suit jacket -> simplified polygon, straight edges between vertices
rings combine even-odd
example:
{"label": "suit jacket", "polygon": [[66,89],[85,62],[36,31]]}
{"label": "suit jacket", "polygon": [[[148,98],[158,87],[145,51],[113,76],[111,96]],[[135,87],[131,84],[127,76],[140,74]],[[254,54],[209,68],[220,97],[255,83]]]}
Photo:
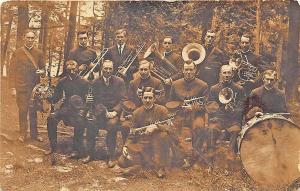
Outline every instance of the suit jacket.
{"label": "suit jacket", "polygon": [[198,72],[196,77],[206,82],[210,87],[215,84],[218,83],[219,79],[219,75],[221,66],[225,64],[228,64],[229,59],[228,58],[223,52],[223,51],[216,47],[208,49],[209,48],[205,48],[206,52],[206,57],[203,62],[198,65],[197,68]]}
{"label": "suit jacket", "polygon": [[[31,91],[36,84],[39,83],[39,77],[40,77],[36,72],[37,69],[25,53],[23,47],[18,49],[14,52],[10,61],[9,72],[9,84],[10,88],[16,88],[17,91],[24,91],[29,90]],[[45,69],[45,65],[42,51],[34,47],[29,51],[35,61],[37,66],[38,66],[38,69]]]}
{"label": "suit jacket", "polygon": [[[114,70],[113,73],[114,75],[118,71],[118,67],[121,66],[126,59],[132,51],[132,55],[133,57],[136,53],[136,51],[126,43],[123,50],[121,56],[119,53],[117,44],[109,48],[107,53],[104,58],[109,60],[113,61]],[[127,75],[124,80],[129,82],[129,81],[133,79],[133,75],[138,69],[138,61],[136,58],[133,63],[129,69],[128,70]]]}
{"label": "suit jacket", "polygon": [[103,104],[108,110],[112,110],[117,111],[120,115],[121,109],[121,103],[127,100],[127,95],[125,87],[125,84],[123,79],[116,76],[112,76],[109,80],[109,86],[106,85],[102,76],[99,76],[99,78],[95,79],[92,84],[93,88],[94,98],[94,103],[95,105],[99,104]]}

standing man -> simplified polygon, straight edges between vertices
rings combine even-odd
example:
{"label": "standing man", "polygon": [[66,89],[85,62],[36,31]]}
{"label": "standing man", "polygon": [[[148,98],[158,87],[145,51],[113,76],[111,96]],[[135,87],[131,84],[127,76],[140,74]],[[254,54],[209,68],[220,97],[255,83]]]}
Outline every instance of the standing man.
{"label": "standing man", "polygon": [[77,33],[77,37],[78,47],[75,48],[70,51],[69,55],[68,60],[73,60],[77,62],[79,67],[79,73],[83,73],[87,71],[95,65],[92,62],[96,60],[97,56],[96,51],[90,48],[89,46],[88,39],[88,35],[87,31],[80,31]]}
{"label": "standing man", "polygon": [[37,126],[37,111],[33,101],[31,99],[32,91],[36,84],[38,84],[40,80],[40,76],[45,73],[45,67],[43,55],[42,51],[34,47],[34,43],[36,36],[34,32],[30,30],[26,30],[24,38],[24,46],[16,50],[13,54],[10,62],[9,73],[9,87],[10,85],[12,95],[16,96],[16,100],[19,111],[19,117],[20,135],[19,140],[22,142],[26,141],[28,125],[27,115],[29,109],[30,133],[31,139],[42,141],[41,137],[38,137]]}
{"label": "standing man", "polygon": [[63,120],[64,124],[70,126],[74,127],[74,133],[73,144],[74,150],[71,154],[71,158],[79,158],[83,156],[83,135],[86,122],[80,111],[84,109],[84,103],[85,97],[88,91],[88,82],[82,79],[78,75],[78,67],[77,63],[73,60],[69,60],[66,64],[67,64],[67,75],[60,79],[54,93],[53,97],[49,101],[55,104],[60,100],[63,99],[63,103],[60,108],[51,113],[47,119],[47,127],[51,150],[51,161],[52,165],[56,163],[57,153],[57,128],[59,121]]}
{"label": "standing man", "polygon": [[[239,59],[241,64],[241,66],[245,66],[245,70],[246,72],[245,74],[249,73],[253,74],[254,78],[248,81],[244,81],[240,84],[244,87],[246,95],[249,95],[252,90],[262,84],[262,82],[259,74],[262,74],[266,69],[270,69],[272,67],[269,65],[267,65],[262,62],[261,56],[256,54],[251,50],[252,40],[251,36],[247,34],[243,34],[241,37],[239,47],[240,45],[240,49],[237,51],[240,57]],[[242,72],[241,75],[243,79],[247,78],[247,75],[245,78]]]}
{"label": "standing man", "polygon": [[[119,29],[115,31],[115,35],[116,45],[113,46],[109,48],[108,52],[105,57],[105,59],[110,60],[112,61],[114,65],[114,69],[113,74],[116,74],[118,70],[122,71],[119,73],[123,73],[124,67],[122,67],[122,65],[129,55],[134,56],[137,52],[127,43],[128,39],[128,34],[127,30],[123,29]],[[133,78],[133,73],[137,72],[138,66],[138,61],[139,60],[135,59],[125,75],[126,76],[120,75],[118,76],[121,76],[124,80],[127,85]]]}
{"label": "standing man", "polygon": [[196,73],[196,64],[191,60],[189,60],[184,63],[183,68],[183,73],[184,77],[180,79],[173,82],[171,89],[169,101],[171,101],[166,105],[169,106],[172,102],[176,101],[180,103],[178,112],[175,118],[175,126],[180,133],[182,127],[187,126],[191,128],[192,136],[192,145],[195,150],[196,144],[197,136],[205,124],[205,111],[204,104],[208,96],[208,85],[203,81],[195,77]]}
{"label": "standing man", "polygon": [[218,77],[220,70],[221,66],[228,63],[228,59],[226,55],[223,52],[223,51],[216,47],[215,41],[216,37],[216,32],[212,30],[208,30],[206,33],[204,40],[204,47],[206,52],[206,56],[203,62],[197,65],[197,69],[198,73],[197,72],[197,77],[207,83],[209,87],[218,83]]}
{"label": "standing man", "polygon": [[248,110],[249,110],[247,117],[248,119],[252,118],[254,113],[259,111],[265,113],[283,113],[287,112],[287,109],[285,96],[284,92],[283,92],[276,87],[277,78],[277,74],[275,71],[271,70],[266,70],[263,74],[263,85],[251,91],[249,98]]}
{"label": "standing man", "polygon": [[96,120],[94,122],[87,130],[88,141],[88,157],[84,159],[83,163],[88,163],[94,159],[95,151],[96,136],[98,133],[99,128],[107,130],[106,141],[107,150],[108,158],[108,167],[112,168],[116,164],[112,161],[115,159],[115,153],[117,133],[119,129],[120,125],[120,117],[122,110],[121,106],[123,102],[127,100],[127,98],[124,80],[122,78],[112,75],[114,67],[112,60],[104,60],[99,76],[99,78],[95,79],[92,85],[93,89],[93,101]]}

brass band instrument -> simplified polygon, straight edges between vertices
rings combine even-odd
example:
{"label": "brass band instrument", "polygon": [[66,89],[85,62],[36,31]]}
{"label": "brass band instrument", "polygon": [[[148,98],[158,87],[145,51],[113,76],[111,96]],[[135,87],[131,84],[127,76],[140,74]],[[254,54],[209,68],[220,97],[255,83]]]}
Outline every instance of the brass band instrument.
{"label": "brass band instrument", "polygon": [[221,91],[220,91],[218,96],[220,103],[225,105],[225,109],[231,108],[229,109],[233,110],[236,106],[236,99],[237,93],[234,93],[232,89],[228,87],[223,88]]}
{"label": "brass band instrument", "polygon": [[136,52],[135,55],[133,51],[130,52],[130,53],[127,57],[119,67],[115,75],[119,77],[126,76],[129,69],[132,65],[135,60],[144,47],[145,45],[145,43],[140,43],[138,47]]}
{"label": "brass band instrument", "polygon": [[165,81],[165,80],[170,78],[170,77],[178,72],[177,68],[167,59],[159,52],[157,43],[153,43],[146,51],[144,55],[144,59],[150,58],[148,57],[153,54],[160,60],[164,62],[162,63],[154,63],[151,71],[153,75],[160,79],[160,80]]}
{"label": "brass band instrument", "polygon": [[202,106],[203,104],[204,106],[205,98],[206,97],[191,97],[193,98],[185,99],[184,101],[182,106],[181,106],[182,108],[189,107],[191,105],[193,105],[198,104]]}
{"label": "brass band instrument", "polygon": [[98,57],[91,63],[95,65],[89,70],[81,71],[79,74],[80,77],[87,79],[92,72],[94,72],[95,68],[99,65],[101,61],[107,53],[108,52],[108,48],[104,48],[100,53]]}
{"label": "brass band instrument", "polygon": [[237,75],[240,80],[240,84],[243,84],[248,81],[253,82],[258,78],[260,73],[259,72],[258,68],[249,62],[246,56],[245,55],[243,60],[243,56],[241,52],[237,52],[236,55],[237,58],[236,59],[233,63],[230,63],[235,69],[237,71]]}
{"label": "brass band instrument", "polygon": [[174,118],[176,114],[174,114],[170,115],[167,119],[160,121],[158,121],[152,124],[150,124],[146,126],[141,127],[133,129],[132,127],[130,130],[130,131],[129,135],[133,136],[146,135],[146,131],[148,127],[149,128],[151,125],[155,124],[153,125],[157,125],[167,123],[168,125],[172,125],[172,121]]}
{"label": "brass band instrument", "polygon": [[195,43],[190,43],[183,48],[182,53],[182,57],[184,61],[191,60],[197,65],[203,62],[205,58],[206,54],[206,52],[204,48],[201,44]]}

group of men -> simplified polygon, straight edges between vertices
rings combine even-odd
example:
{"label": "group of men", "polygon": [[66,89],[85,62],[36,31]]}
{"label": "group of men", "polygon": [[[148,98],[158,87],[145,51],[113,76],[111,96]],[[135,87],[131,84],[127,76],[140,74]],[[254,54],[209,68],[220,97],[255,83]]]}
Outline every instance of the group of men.
{"label": "group of men", "polygon": [[[55,164],[57,160],[57,125],[62,120],[66,125],[74,127],[73,150],[71,158],[83,158],[83,162],[87,163],[95,159],[96,138],[100,129],[106,129],[107,165],[112,168],[117,162],[120,167],[135,169],[142,167],[149,167],[157,172],[158,177],[163,177],[167,166],[173,161],[183,167],[187,167],[191,164],[179,138],[184,127],[190,128],[193,150],[199,155],[206,150],[214,150],[219,138],[229,141],[233,152],[237,153],[237,145],[236,140],[244,122],[254,116],[256,112],[264,112],[269,113],[286,112],[285,94],[276,87],[277,73],[261,64],[259,57],[251,51],[251,37],[247,35],[241,36],[240,47],[229,59],[214,43],[216,32],[211,30],[207,31],[203,44],[206,52],[206,56],[203,62],[196,65],[193,59],[184,60],[173,49],[173,38],[167,35],[162,42],[162,51],[157,47],[151,48],[152,53],[143,59],[134,59],[126,73],[120,72],[125,69],[124,62],[128,56],[136,54],[136,50],[127,44],[128,34],[124,28],[115,32],[116,45],[108,49],[102,60],[98,60],[96,52],[88,46],[88,34],[84,30],[77,33],[78,46],[71,51],[66,63],[65,74],[59,81],[52,96],[47,98],[53,105],[63,99],[61,106],[50,114],[47,120],[47,127],[51,150],[51,163]],[[10,86],[16,99],[19,110],[20,141],[24,142],[27,137],[27,113],[29,112],[31,139],[43,140],[38,137],[35,102],[31,95],[35,86],[39,81],[40,75],[45,73],[45,65],[41,51],[34,47],[35,33],[31,31],[26,31],[24,47],[17,49],[12,57],[10,67]],[[166,70],[172,68],[169,76],[164,78],[157,73],[153,72],[153,67],[164,66]],[[123,145],[121,157],[116,154],[117,136],[118,130],[122,133]],[[95,69],[88,78],[83,78],[82,74],[91,69]],[[241,73],[241,68],[250,69],[252,73]],[[84,133],[86,129],[87,139],[86,149],[84,145]],[[253,73],[257,74],[256,79],[249,79]],[[97,73],[100,75],[94,79],[92,73]],[[245,78],[239,78],[242,74],[246,74]],[[123,74],[116,76],[117,71]]]}

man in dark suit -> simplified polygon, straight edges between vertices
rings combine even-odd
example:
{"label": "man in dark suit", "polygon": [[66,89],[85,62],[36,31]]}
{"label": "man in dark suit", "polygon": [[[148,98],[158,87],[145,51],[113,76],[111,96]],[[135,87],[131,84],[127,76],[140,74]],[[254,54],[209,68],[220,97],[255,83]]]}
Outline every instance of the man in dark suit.
{"label": "man in dark suit", "polygon": [[[99,78],[94,80],[92,85],[93,91],[93,97],[94,113],[96,119],[87,129],[88,157],[84,159],[83,163],[87,163],[94,159],[95,151],[95,140],[98,133],[99,128],[107,130],[106,141],[107,150],[108,156],[108,167],[113,167],[114,165],[115,150],[116,146],[117,131],[120,130],[120,117],[122,110],[121,106],[123,102],[127,100],[127,98],[124,80],[122,78],[112,75],[113,69],[113,62],[109,60],[104,60],[100,73]],[[87,100],[91,100],[88,97]]]}
{"label": "man in dark suit", "polygon": [[206,54],[205,58],[203,62],[197,65],[197,71],[198,69],[197,78],[198,78],[204,81],[208,84],[209,87],[218,83],[218,77],[220,70],[221,66],[228,63],[228,59],[229,60],[222,50],[219,49],[215,44],[216,32],[212,30],[208,30],[205,36],[204,41],[204,46],[206,53]]}
{"label": "man in dark suit", "polygon": [[28,125],[27,115],[29,111],[30,131],[31,138],[36,140],[43,141],[39,136],[38,138],[37,125],[37,110],[34,103],[31,99],[33,90],[36,84],[38,84],[40,80],[40,75],[45,73],[45,65],[42,51],[34,47],[34,43],[36,36],[34,32],[30,30],[26,30],[24,38],[24,46],[16,50],[12,56],[10,63],[9,78],[9,87],[10,85],[12,95],[16,96],[16,100],[19,111],[19,117],[20,135],[19,139],[22,143],[26,140]]}
{"label": "man in dark suit", "polygon": [[107,53],[105,57],[105,59],[110,60],[112,61],[114,65],[114,69],[113,73],[114,75],[119,71],[117,75],[123,78],[126,84],[128,84],[130,80],[134,79],[133,78],[133,74],[138,71],[138,63],[137,59],[134,60],[132,64],[129,68],[125,75],[121,74],[120,76],[120,73],[123,73],[124,69],[125,69],[122,65],[123,63],[129,55],[133,56],[137,53],[136,52],[131,46],[129,46],[127,42],[128,38],[128,34],[126,30],[124,29],[120,29],[115,32],[115,35],[116,45],[113,46],[109,48]]}

